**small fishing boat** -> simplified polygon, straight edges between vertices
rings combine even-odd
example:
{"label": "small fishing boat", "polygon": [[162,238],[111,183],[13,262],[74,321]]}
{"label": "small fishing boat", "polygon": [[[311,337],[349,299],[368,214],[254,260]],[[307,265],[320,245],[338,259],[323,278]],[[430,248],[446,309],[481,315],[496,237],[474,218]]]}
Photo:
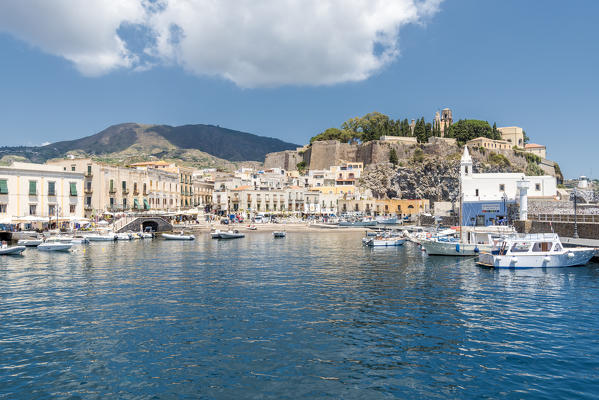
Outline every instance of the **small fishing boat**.
{"label": "small fishing boat", "polygon": [[570,248],[564,248],[557,234],[553,233],[544,233],[540,234],[514,235],[503,240],[498,246],[490,252],[481,253],[477,263],[482,266],[497,268],[511,268],[515,269],[528,268],[553,268],[578,266],[587,264],[597,251],[593,248],[582,247]]}
{"label": "small fishing boat", "polygon": [[4,240],[0,246],[0,255],[19,255],[27,248],[24,246],[8,246],[6,242]]}
{"label": "small fishing boat", "polygon": [[257,230],[257,227],[254,225],[248,225],[247,229],[250,230]]}
{"label": "small fishing boat", "polygon": [[44,242],[37,247],[38,250],[43,251],[68,251],[71,249],[72,245],[71,243],[51,242]]}
{"label": "small fishing boat", "polygon": [[390,225],[398,224],[398,219],[395,217],[377,217],[376,220],[377,224]]}
{"label": "small fishing boat", "polygon": [[195,240],[195,236],[193,235],[186,235],[182,232],[179,234],[171,234],[163,233],[162,236],[165,240],[173,240],[186,241]]}
{"label": "small fishing boat", "polygon": [[246,236],[245,235],[237,230],[229,230],[231,231],[221,232],[220,235],[220,239],[232,239],[243,238]]}
{"label": "small fishing boat", "polygon": [[133,239],[133,235],[129,233],[117,233],[116,236],[116,240],[118,241],[127,240],[131,240]]}
{"label": "small fishing boat", "polygon": [[140,239],[151,239],[155,236],[151,233],[147,232],[138,232],[137,235]]}
{"label": "small fishing boat", "polygon": [[286,232],[284,231],[274,231],[273,233],[273,237],[276,238],[285,238],[286,236]]}
{"label": "small fishing boat", "polygon": [[41,239],[21,239],[16,243],[20,246],[31,247],[36,247],[40,245],[44,241]]}

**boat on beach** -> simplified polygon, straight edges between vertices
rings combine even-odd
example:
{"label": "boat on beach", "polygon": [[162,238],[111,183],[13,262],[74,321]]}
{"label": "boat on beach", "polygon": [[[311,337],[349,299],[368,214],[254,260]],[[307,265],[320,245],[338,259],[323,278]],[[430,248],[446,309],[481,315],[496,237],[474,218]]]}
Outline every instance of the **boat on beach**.
{"label": "boat on beach", "polygon": [[580,266],[587,264],[596,253],[596,249],[586,247],[564,248],[559,238],[558,234],[551,233],[514,235],[507,238],[491,251],[482,253],[479,256],[478,264],[482,266],[494,268],[510,268],[514,269],[537,268],[554,268]]}
{"label": "boat on beach", "polygon": [[193,235],[186,235],[182,232],[179,234],[171,234],[163,233],[162,236],[165,240],[171,240],[186,241],[195,240],[195,236]]}

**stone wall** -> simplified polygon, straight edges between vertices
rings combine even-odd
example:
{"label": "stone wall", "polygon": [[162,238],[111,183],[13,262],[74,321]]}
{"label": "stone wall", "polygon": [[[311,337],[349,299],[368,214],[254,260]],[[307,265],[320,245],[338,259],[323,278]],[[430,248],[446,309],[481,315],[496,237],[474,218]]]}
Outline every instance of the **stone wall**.
{"label": "stone wall", "polygon": [[[514,225],[517,231],[521,233],[548,233],[553,231],[562,237],[573,237],[574,229],[574,223],[568,222],[553,222],[553,223],[537,221],[514,221]],[[577,229],[580,238],[591,239],[599,239],[599,224],[595,223],[578,223]]]}
{"label": "stone wall", "polygon": [[288,150],[279,152],[270,153],[266,155],[264,164],[264,168],[280,168],[286,170],[296,170],[297,164],[304,160],[304,156],[297,151]]}

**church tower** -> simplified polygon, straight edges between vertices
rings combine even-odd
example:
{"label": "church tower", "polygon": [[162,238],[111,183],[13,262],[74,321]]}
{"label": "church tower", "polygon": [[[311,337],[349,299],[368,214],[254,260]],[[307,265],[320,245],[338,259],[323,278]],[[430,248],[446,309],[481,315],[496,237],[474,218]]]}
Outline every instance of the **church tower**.
{"label": "church tower", "polygon": [[461,178],[469,176],[471,176],[473,172],[472,170],[473,164],[473,162],[468,150],[468,146],[465,146],[463,155],[462,155],[460,167],[460,176]]}
{"label": "church tower", "polygon": [[446,108],[441,111],[440,123],[441,131],[441,137],[445,137],[445,131],[449,126],[453,124],[452,112],[450,108]]}

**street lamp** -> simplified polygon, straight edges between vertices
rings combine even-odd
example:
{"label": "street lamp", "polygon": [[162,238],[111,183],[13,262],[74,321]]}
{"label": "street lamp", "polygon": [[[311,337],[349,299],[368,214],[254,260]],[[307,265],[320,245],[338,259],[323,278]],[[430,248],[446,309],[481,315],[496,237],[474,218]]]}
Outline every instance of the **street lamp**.
{"label": "street lamp", "polygon": [[507,195],[504,190],[502,197],[503,204],[504,218],[504,222],[503,220],[504,225],[507,225],[508,223],[508,215],[506,206],[507,200]]}

